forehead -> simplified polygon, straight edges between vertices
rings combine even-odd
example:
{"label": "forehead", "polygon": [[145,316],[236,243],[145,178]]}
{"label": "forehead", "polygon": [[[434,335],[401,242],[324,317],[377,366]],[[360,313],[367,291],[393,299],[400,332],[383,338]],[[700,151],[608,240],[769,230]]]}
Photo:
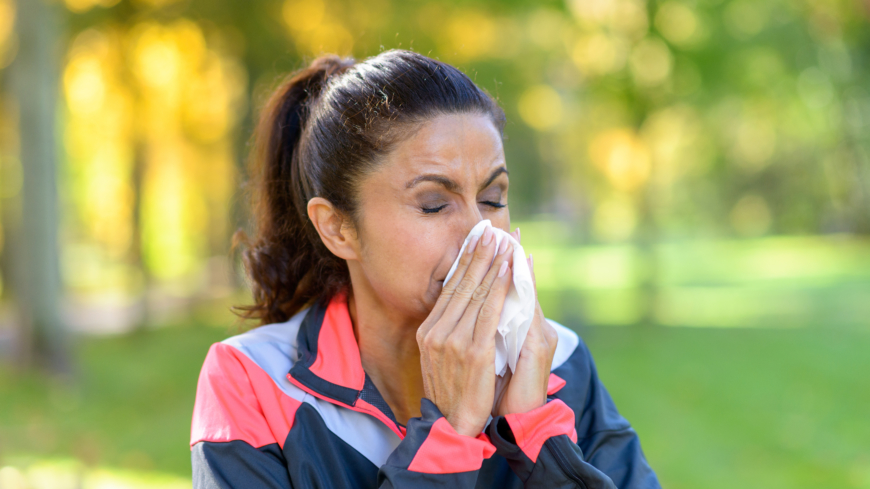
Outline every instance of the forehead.
{"label": "forehead", "polygon": [[442,174],[454,180],[476,180],[486,178],[492,169],[504,165],[504,154],[501,136],[489,116],[477,114],[449,114],[440,115],[425,123],[409,137],[397,143],[378,170],[384,177],[388,177],[393,186],[403,186],[409,180],[422,174],[431,173]]}

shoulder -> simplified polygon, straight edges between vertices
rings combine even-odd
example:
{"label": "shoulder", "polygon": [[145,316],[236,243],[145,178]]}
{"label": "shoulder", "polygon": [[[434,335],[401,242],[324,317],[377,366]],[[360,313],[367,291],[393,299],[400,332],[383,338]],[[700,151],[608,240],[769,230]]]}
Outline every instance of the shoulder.
{"label": "shoulder", "polygon": [[[303,310],[286,322],[262,326],[212,345],[205,359],[198,381],[192,424],[191,446],[200,441],[220,441],[243,440],[256,447],[275,442],[283,444],[283,438],[274,439],[274,432],[289,430],[287,413],[294,413],[306,395],[285,378],[296,358],[296,335],[307,310]],[[276,423],[282,425],[277,430]]]}
{"label": "shoulder", "polygon": [[274,379],[281,378],[290,370],[297,358],[297,335],[303,319],[308,311],[307,307],[285,322],[261,326],[211,345],[203,366],[203,373],[215,374],[237,370],[244,367],[244,363],[252,363]]}

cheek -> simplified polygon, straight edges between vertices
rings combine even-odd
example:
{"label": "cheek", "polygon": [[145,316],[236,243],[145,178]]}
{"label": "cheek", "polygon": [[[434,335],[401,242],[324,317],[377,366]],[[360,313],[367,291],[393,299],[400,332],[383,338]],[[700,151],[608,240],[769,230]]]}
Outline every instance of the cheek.
{"label": "cheek", "polygon": [[499,212],[497,216],[490,218],[494,227],[499,228],[507,232],[511,232],[510,225],[510,220],[509,211],[506,207],[503,212]]}
{"label": "cheek", "polygon": [[375,252],[379,255],[377,259],[385,269],[398,276],[408,276],[413,274],[416,281],[425,278],[419,274],[431,268],[433,252],[430,240],[423,238],[410,229],[402,229],[393,234],[390,240],[382,242],[381,248]]}
{"label": "cheek", "polygon": [[398,218],[374,229],[370,229],[363,244],[363,259],[361,264],[373,286],[385,299],[390,296],[400,300],[414,297],[421,298],[427,295],[432,282],[440,277],[434,276],[444,260],[447,242],[438,232],[438,226],[427,225],[418,218],[404,219]]}

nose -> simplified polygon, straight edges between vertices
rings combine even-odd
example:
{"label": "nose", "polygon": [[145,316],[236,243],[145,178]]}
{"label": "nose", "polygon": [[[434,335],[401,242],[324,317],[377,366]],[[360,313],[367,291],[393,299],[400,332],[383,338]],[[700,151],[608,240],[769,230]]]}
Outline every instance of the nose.
{"label": "nose", "polygon": [[478,207],[474,206],[466,212],[463,215],[457,222],[456,230],[458,234],[455,238],[457,241],[457,246],[460,247],[468,234],[475,225],[484,219]]}
{"label": "nose", "polygon": [[478,223],[484,219],[480,211],[479,207],[475,205],[469,210],[467,218],[467,227],[465,231],[465,235]]}

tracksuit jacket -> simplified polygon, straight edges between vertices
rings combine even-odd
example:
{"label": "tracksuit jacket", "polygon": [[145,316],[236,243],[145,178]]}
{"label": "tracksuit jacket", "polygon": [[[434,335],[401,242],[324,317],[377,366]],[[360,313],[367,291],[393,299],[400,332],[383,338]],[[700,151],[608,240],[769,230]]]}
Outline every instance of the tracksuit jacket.
{"label": "tracksuit jacket", "polygon": [[363,369],[345,298],[338,295],[325,304],[314,304],[283,323],[262,326],[211,346],[198,381],[191,436],[194,489],[229,488],[470,488],[660,488],[657,478],[643,455],[636,432],[619,413],[598,377],[588,349],[574,332],[550,320],[560,335],[548,385],[548,403],[532,411],[493,418],[477,438],[457,434],[432,402],[421,399],[422,415],[401,426]]}

